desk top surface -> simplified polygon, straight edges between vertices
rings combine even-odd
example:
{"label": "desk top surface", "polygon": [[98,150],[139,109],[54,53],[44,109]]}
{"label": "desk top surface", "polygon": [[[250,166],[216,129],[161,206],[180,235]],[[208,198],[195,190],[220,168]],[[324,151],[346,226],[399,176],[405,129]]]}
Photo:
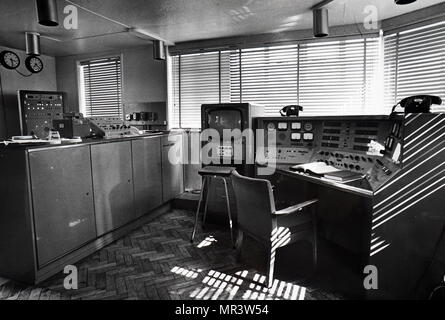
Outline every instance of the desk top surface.
{"label": "desk top surface", "polygon": [[305,173],[297,172],[290,170],[291,165],[278,165],[277,170],[278,172],[287,176],[300,179],[317,184],[327,186],[338,190],[352,193],[358,195],[368,197],[373,197],[374,193],[367,179],[365,178],[358,180],[343,183],[321,177],[312,175]]}

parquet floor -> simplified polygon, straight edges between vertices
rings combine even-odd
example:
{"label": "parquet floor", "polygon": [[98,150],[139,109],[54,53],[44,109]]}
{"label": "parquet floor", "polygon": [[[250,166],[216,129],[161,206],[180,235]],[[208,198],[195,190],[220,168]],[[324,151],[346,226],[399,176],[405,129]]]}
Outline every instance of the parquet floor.
{"label": "parquet floor", "polygon": [[67,291],[62,285],[65,275],[61,274],[36,287],[32,287],[0,278],[0,300],[56,300],[77,299],[100,300],[104,299],[119,300],[123,299],[138,300],[171,300],[212,299],[225,300],[286,299],[290,300],[339,299],[338,296],[310,286],[294,279],[283,281],[277,272],[275,286],[268,291],[258,284],[264,281],[264,273],[257,262],[247,259],[246,263],[242,261],[238,264],[230,247],[228,231],[218,228],[199,230],[194,244],[189,243],[189,239],[193,225],[193,213],[181,210],[173,210],[138,229],[115,243],[104,248],[76,265],[79,271],[79,289]]}

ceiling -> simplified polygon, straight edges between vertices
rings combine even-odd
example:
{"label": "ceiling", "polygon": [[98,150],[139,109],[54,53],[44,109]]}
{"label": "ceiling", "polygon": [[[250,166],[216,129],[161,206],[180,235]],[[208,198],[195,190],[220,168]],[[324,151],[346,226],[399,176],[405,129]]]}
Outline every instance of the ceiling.
{"label": "ceiling", "polygon": [[[171,44],[175,43],[216,38],[278,32],[312,28],[311,7],[321,0],[140,0],[58,0],[59,19],[61,23],[57,28],[42,27],[37,22],[35,0],[0,0],[0,45],[24,50],[24,31],[35,31],[44,36],[41,41],[43,53],[54,56],[62,56],[144,46],[150,43],[149,39],[162,39]],[[420,0],[409,5],[397,6],[393,0],[335,0],[328,5],[330,25],[334,26],[347,24],[362,23],[365,16],[364,10],[368,5],[376,6],[378,14],[378,19],[382,20],[444,2],[443,0]],[[71,2],[79,6],[79,28],[75,30],[67,30],[63,27],[64,7]],[[145,34],[128,32],[128,28],[135,28]]]}

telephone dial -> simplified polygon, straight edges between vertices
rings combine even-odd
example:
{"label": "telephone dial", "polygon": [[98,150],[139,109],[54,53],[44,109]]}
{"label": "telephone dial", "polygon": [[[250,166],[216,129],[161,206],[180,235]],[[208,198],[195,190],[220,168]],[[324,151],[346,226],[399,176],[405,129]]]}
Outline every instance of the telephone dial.
{"label": "telephone dial", "polygon": [[286,117],[286,116],[289,117],[293,116],[298,117],[300,111],[303,111],[303,107],[301,106],[295,105],[291,105],[283,108],[280,112],[281,116]]}
{"label": "telephone dial", "polygon": [[438,96],[426,95],[417,95],[415,96],[408,97],[402,100],[396,105],[392,108],[392,113],[394,113],[396,108],[399,106],[404,109],[404,114],[413,113],[430,113],[431,107],[432,104],[441,105],[443,100]]}

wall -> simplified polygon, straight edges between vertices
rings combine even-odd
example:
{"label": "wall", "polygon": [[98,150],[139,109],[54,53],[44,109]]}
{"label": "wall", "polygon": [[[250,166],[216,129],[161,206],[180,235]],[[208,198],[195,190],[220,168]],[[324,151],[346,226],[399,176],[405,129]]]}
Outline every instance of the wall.
{"label": "wall", "polygon": [[57,80],[57,84],[58,90],[68,92],[68,106],[71,111],[79,111],[78,92],[78,84],[77,65],[78,61],[94,59],[100,57],[118,55],[122,54],[123,58],[122,62],[123,72],[123,104],[127,104],[147,102],[167,102],[167,84],[166,63],[162,61],[153,60],[153,50],[151,45],[135,49],[128,49],[121,51],[62,57],[56,58]]}
{"label": "wall", "polygon": [[[44,56],[40,56],[44,64],[44,68],[41,73],[32,75],[31,77],[23,77],[13,70],[8,70],[0,66],[0,73],[4,96],[4,100],[0,98],[0,140],[3,140],[12,136],[20,134],[19,124],[17,90],[32,90],[57,91],[56,73],[56,65],[54,57]],[[21,64],[18,69],[21,72],[25,74],[29,74],[24,65],[24,62],[26,58],[26,53],[23,51],[0,46],[0,51],[7,50],[13,51],[19,55],[21,62]],[[6,111],[6,119],[4,119],[4,114],[3,107]]]}

